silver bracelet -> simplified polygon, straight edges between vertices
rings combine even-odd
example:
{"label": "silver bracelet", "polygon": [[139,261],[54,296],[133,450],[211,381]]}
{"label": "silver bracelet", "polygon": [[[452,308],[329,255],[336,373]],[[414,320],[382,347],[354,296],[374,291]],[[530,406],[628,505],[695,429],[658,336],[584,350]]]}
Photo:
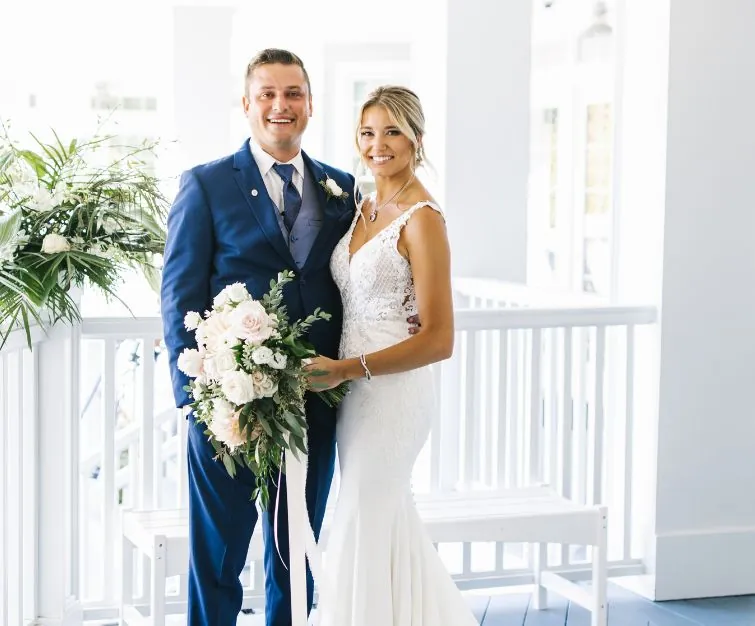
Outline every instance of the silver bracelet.
{"label": "silver bracelet", "polygon": [[371,381],[372,375],[367,365],[366,360],[364,353],[362,353],[359,358],[360,364],[361,364],[363,368],[365,373],[365,377],[367,381]]}

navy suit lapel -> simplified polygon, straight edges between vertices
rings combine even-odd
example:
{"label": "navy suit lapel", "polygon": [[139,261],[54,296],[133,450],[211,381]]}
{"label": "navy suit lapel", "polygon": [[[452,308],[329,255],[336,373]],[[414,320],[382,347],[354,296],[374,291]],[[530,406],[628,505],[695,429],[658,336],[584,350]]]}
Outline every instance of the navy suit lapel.
{"label": "navy suit lapel", "polygon": [[302,152],[304,162],[314,180],[318,195],[318,200],[323,209],[323,224],[302,269],[304,271],[316,264],[324,253],[329,257],[332,252],[332,248],[330,244],[332,232],[336,228],[345,206],[340,206],[344,201],[329,198],[321,182],[327,181],[327,174],[322,166]]}
{"label": "navy suit lapel", "polygon": [[270,198],[258,167],[252,155],[247,141],[234,156],[235,179],[261,229],[272,246],[291,268],[295,267],[295,263],[284,238],[275,214],[275,206]]}

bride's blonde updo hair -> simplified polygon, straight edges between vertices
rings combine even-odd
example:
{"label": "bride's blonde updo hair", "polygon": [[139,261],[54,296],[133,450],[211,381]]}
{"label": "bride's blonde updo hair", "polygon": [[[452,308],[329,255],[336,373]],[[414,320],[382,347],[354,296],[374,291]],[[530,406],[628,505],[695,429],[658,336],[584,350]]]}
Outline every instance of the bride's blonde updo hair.
{"label": "bride's blonde updo hair", "polygon": [[426,161],[422,141],[425,130],[425,119],[419,97],[407,87],[388,85],[376,88],[368,95],[359,112],[355,137],[356,145],[359,150],[359,130],[365,111],[372,106],[380,106],[384,107],[392,121],[398,128],[410,141],[414,148],[414,169]]}

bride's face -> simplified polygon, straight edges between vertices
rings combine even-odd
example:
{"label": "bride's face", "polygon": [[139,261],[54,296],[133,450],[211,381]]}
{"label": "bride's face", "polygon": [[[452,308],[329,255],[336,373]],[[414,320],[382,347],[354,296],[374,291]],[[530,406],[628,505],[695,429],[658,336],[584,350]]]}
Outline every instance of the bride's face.
{"label": "bride's face", "polygon": [[364,111],[359,130],[359,148],[362,159],[374,176],[390,177],[410,172],[415,159],[415,149],[410,139],[403,134],[383,106],[376,105],[368,108]]}

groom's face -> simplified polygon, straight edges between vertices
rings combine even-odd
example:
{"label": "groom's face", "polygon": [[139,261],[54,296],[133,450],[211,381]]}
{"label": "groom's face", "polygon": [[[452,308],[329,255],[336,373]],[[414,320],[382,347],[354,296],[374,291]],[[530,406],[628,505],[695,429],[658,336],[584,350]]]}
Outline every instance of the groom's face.
{"label": "groom's face", "polygon": [[254,70],[248,85],[248,92],[242,102],[255,141],[267,152],[278,159],[286,161],[293,157],[300,150],[301,138],[312,114],[311,96],[305,75],[299,66],[274,63],[259,66]]}

